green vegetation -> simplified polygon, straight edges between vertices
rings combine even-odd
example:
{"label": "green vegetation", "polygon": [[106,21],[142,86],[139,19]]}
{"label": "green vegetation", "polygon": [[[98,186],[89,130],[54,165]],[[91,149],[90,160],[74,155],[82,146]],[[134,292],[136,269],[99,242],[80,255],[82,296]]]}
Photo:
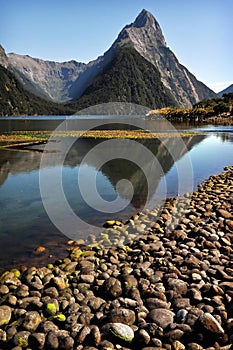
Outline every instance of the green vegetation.
{"label": "green vegetation", "polygon": [[209,113],[218,114],[225,113],[229,113],[233,114],[233,93],[227,93],[229,94],[224,94],[222,98],[216,98],[202,101],[195,105],[194,106],[193,108],[201,108],[209,112]]}
{"label": "green vegetation", "polygon": [[64,131],[51,134],[51,131],[24,131],[7,133],[0,135],[0,148],[23,148],[38,144],[47,142],[51,136],[56,139],[67,137],[83,138],[106,139],[118,138],[127,139],[146,139],[165,138],[186,137],[190,137],[198,134],[193,132],[173,133],[154,133],[139,129],[141,130],[100,130],[78,131]]}
{"label": "green vegetation", "polygon": [[177,105],[173,97],[167,88],[162,83],[160,74],[156,67],[145,59],[134,49],[128,47],[120,50],[109,64],[89,86],[84,93],[72,106],[79,110],[97,104],[109,102],[129,102],[153,108],[161,108],[167,106],[175,106]]}
{"label": "green vegetation", "polygon": [[46,311],[51,315],[55,315],[57,313],[57,309],[55,304],[53,303],[48,303],[46,306]]}
{"label": "green vegetation", "polygon": [[227,93],[229,94],[224,94],[222,98],[217,98],[205,100],[200,102],[196,104],[191,108],[186,109],[184,108],[169,108],[156,109],[149,112],[147,116],[152,116],[157,114],[162,115],[168,119],[175,120],[179,119],[186,120],[195,120],[197,119],[201,121],[212,121],[214,117],[216,122],[217,118],[220,124],[223,119],[229,118],[229,123],[232,119],[233,113],[233,93]]}
{"label": "green vegetation", "polygon": [[19,337],[17,342],[19,347],[27,347],[28,345],[28,339],[25,337],[27,336],[23,337]]}
{"label": "green vegetation", "polygon": [[26,90],[25,90],[23,86],[11,72],[0,65],[0,116],[8,116],[31,115],[63,115],[72,114],[73,110],[68,106],[63,106],[65,105],[55,103],[51,101],[46,100],[34,95]]}
{"label": "green vegetation", "polygon": [[66,316],[64,314],[60,313],[58,314],[54,316],[53,315],[53,319],[54,319],[60,322],[65,322],[66,320]]}

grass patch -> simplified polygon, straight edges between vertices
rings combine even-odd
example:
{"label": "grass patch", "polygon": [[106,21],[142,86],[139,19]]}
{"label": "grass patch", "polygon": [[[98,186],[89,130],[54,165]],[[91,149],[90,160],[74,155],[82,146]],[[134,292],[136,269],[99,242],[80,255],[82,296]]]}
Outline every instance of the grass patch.
{"label": "grass patch", "polygon": [[56,131],[55,133],[51,133],[51,131],[25,131],[6,133],[0,135],[0,148],[14,147],[22,145],[22,147],[29,146],[35,144],[47,142],[51,136],[53,139],[69,137],[82,138],[107,139],[119,138],[126,139],[152,139],[163,138],[192,137],[200,133],[195,132],[186,132],[178,133],[180,132],[162,133],[155,133],[144,130],[98,130],[78,131],[73,130],[69,131]]}

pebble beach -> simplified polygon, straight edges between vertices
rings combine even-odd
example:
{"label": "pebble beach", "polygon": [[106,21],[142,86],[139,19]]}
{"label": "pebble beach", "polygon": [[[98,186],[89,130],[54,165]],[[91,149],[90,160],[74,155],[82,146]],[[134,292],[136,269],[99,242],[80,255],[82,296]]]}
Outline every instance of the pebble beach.
{"label": "pebble beach", "polygon": [[112,221],[98,239],[90,235],[88,246],[81,241],[69,242],[67,258],[58,260],[43,267],[23,267],[4,272],[0,278],[0,349],[29,350],[57,349],[62,350],[109,350],[113,349],[156,350],[163,349],[172,350],[233,349],[233,167],[229,166],[220,175],[214,175],[198,186],[197,191],[177,200],[167,199],[159,216],[156,209],[135,216],[125,224]]}

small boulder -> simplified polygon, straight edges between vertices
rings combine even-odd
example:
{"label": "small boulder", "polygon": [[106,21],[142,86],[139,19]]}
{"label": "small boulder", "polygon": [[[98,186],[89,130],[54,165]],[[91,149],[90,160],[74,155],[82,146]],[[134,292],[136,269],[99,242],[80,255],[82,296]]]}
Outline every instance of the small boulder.
{"label": "small boulder", "polygon": [[232,214],[227,211],[223,209],[217,209],[217,214],[221,217],[225,218],[226,219],[231,219],[233,217]]}
{"label": "small boulder", "polygon": [[34,333],[30,335],[28,340],[29,344],[29,348],[30,346],[33,350],[34,349],[40,350],[44,348],[45,343],[45,339],[46,335],[43,333]]}
{"label": "small boulder", "polygon": [[27,348],[28,346],[28,340],[30,333],[29,331],[22,331],[17,333],[16,333],[14,337],[14,341],[13,339],[15,345],[20,347],[23,348]]}
{"label": "small boulder", "polygon": [[209,313],[206,313],[199,317],[199,325],[205,329],[206,330],[212,333],[222,335],[220,334],[224,334],[224,330],[218,321]]}
{"label": "small boulder", "polygon": [[182,295],[187,293],[187,283],[182,280],[174,278],[169,278],[168,281],[168,286],[178,295]]}
{"label": "small boulder", "polygon": [[151,321],[155,323],[160,327],[163,329],[164,329],[173,322],[173,319],[175,315],[172,311],[165,309],[159,308],[151,311],[148,316]]}
{"label": "small boulder", "polygon": [[109,277],[111,278],[107,279],[103,285],[103,291],[109,296],[115,298],[113,299],[120,297],[122,293],[122,290],[120,281],[113,277]]}
{"label": "small boulder", "polygon": [[110,333],[115,337],[128,343],[132,342],[132,341],[134,337],[134,332],[130,326],[120,323],[112,323],[112,324],[109,330],[110,330]]}
{"label": "small boulder", "polygon": [[130,310],[131,309],[120,308],[116,308],[112,310],[111,310],[109,314],[109,322],[114,323],[123,323],[128,325],[132,325],[135,321],[136,319],[134,311]]}
{"label": "small boulder", "polygon": [[26,313],[25,318],[23,324],[23,326],[27,331],[34,332],[37,328],[41,322],[42,321],[41,317],[39,313],[35,311],[30,311]]}
{"label": "small boulder", "polygon": [[10,307],[6,305],[2,305],[1,307],[0,305],[0,328],[3,325],[8,324],[10,322],[11,316],[11,309]]}

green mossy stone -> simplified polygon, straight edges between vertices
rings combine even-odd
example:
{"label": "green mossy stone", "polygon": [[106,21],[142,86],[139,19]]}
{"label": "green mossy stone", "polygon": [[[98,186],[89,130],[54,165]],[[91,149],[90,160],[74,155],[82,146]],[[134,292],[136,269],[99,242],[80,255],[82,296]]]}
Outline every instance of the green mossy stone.
{"label": "green mossy stone", "polygon": [[57,313],[57,309],[55,304],[53,303],[48,303],[46,306],[46,311],[51,315],[55,315]]}
{"label": "green mossy stone", "polygon": [[66,316],[63,314],[60,314],[56,315],[52,318],[60,322],[65,322],[66,320]]}
{"label": "green mossy stone", "polygon": [[111,334],[115,336],[117,338],[125,342],[130,343],[131,343],[134,338],[134,332],[130,326],[120,323],[113,323],[110,329]]}
{"label": "green mossy stone", "polygon": [[22,277],[21,276],[21,274],[19,270],[15,269],[11,271],[13,272],[15,277],[18,278]]}

